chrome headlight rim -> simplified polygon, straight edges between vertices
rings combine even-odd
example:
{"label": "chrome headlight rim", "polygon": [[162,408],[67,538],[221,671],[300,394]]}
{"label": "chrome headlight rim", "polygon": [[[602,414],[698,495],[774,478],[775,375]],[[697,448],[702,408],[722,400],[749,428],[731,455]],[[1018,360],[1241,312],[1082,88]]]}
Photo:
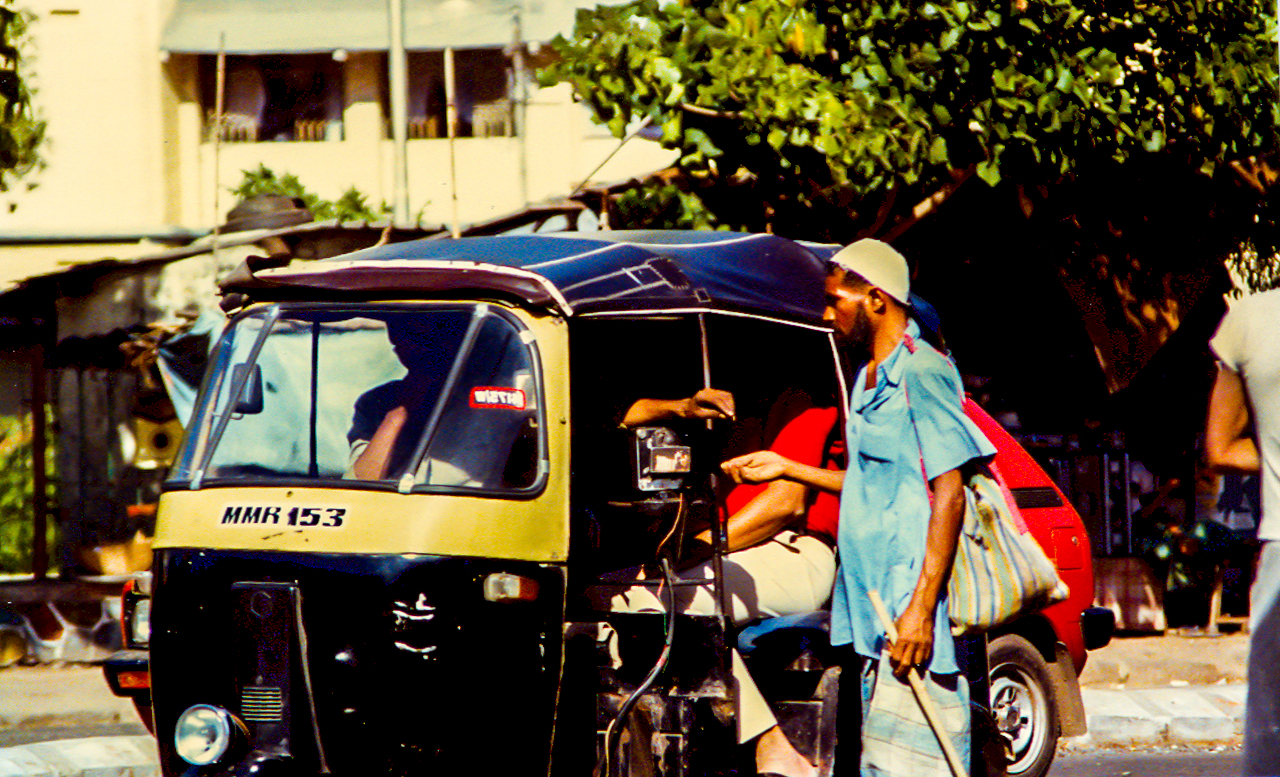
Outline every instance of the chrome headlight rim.
{"label": "chrome headlight rim", "polygon": [[[174,729],[174,744],[177,755],[185,762],[193,766],[204,766],[216,763],[226,756],[231,747],[234,734],[240,727],[232,714],[223,708],[214,705],[201,703],[190,706],[178,716]],[[203,733],[203,750],[191,753],[192,744],[200,745]],[[197,738],[193,741],[183,742],[193,736]],[[193,730],[186,727],[200,727]]]}

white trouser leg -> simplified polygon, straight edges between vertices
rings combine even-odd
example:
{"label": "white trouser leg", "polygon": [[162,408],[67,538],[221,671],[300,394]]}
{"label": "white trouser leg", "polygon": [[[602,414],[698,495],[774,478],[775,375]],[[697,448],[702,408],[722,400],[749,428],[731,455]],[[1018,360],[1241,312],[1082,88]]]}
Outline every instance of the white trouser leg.
{"label": "white trouser leg", "polygon": [[[734,624],[740,626],[760,618],[805,613],[820,609],[828,603],[834,581],[836,566],[834,552],[819,539],[789,531],[781,532],[768,542],[728,554],[723,564]],[[739,742],[746,742],[776,725],[776,719],[735,649],[732,653],[732,672],[737,685]],[[622,590],[601,587],[601,594],[610,593],[609,609],[619,612],[663,612],[664,604],[658,589],[633,585]],[[677,611],[688,614],[714,614],[716,610],[713,587],[707,585],[676,588]],[[684,579],[711,579],[712,564],[708,562],[681,573]]]}

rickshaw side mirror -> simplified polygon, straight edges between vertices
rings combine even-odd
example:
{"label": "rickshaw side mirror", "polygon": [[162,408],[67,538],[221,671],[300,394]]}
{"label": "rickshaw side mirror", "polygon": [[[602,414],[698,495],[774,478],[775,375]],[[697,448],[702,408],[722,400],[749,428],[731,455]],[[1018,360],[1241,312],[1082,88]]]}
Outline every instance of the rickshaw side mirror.
{"label": "rickshaw side mirror", "polygon": [[633,467],[633,485],[638,491],[648,492],[677,490],[683,485],[683,477],[691,471],[691,447],[680,444],[680,438],[673,430],[663,427],[639,427],[634,430],[632,437]]}
{"label": "rickshaw side mirror", "polygon": [[243,380],[247,370],[251,370],[246,381],[240,396],[234,404],[231,413],[241,415],[250,415],[262,413],[264,406],[263,384],[261,368],[258,364],[249,365],[244,363],[233,365],[231,376],[231,386],[235,386]]}

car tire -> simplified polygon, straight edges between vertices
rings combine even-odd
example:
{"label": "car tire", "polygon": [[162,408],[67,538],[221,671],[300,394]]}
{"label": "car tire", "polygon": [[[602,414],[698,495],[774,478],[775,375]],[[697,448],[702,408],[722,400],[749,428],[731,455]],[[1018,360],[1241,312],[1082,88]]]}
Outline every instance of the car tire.
{"label": "car tire", "polygon": [[1054,757],[1060,732],[1059,717],[1049,668],[1040,652],[1031,642],[1016,634],[1006,634],[990,641],[988,647],[992,711],[998,728],[1009,746],[1008,777],[1044,777]]}

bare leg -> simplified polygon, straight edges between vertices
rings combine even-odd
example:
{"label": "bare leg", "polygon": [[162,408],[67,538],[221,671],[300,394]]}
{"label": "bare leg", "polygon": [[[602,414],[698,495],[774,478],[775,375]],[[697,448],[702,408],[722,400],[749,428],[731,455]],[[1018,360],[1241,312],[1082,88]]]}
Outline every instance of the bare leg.
{"label": "bare leg", "polygon": [[785,777],[816,777],[817,768],[812,764],[794,748],[778,726],[774,726],[759,737],[756,748],[756,761],[757,771],[762,774],[767,773],[781,775]]}

